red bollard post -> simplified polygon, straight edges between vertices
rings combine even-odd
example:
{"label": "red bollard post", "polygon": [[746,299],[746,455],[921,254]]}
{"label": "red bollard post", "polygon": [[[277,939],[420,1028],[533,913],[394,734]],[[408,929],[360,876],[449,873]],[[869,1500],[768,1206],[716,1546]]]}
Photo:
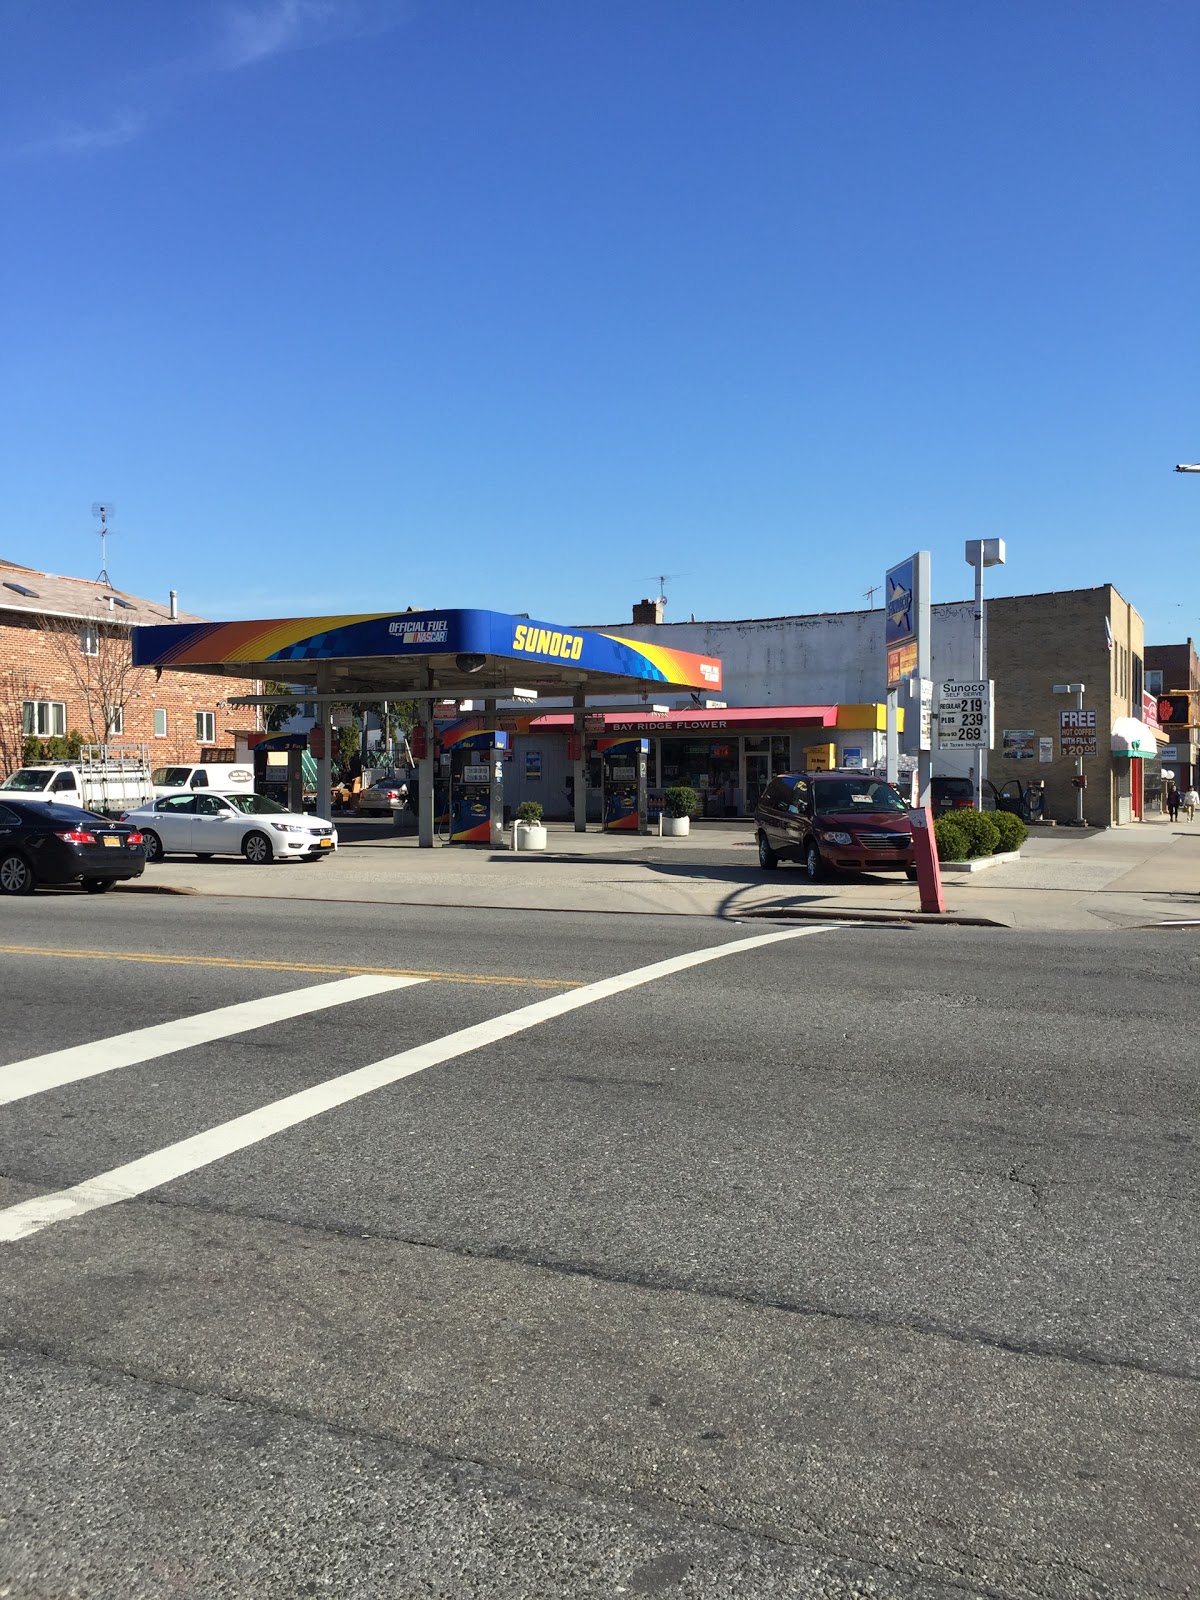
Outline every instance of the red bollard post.
{"label": "red bollard post", "polygon": [[946,909],[931,810],[928,806],[910,808],[909,815],[913,831],[914,856],[920,899],[920,910],[926,913],[944,913]]}

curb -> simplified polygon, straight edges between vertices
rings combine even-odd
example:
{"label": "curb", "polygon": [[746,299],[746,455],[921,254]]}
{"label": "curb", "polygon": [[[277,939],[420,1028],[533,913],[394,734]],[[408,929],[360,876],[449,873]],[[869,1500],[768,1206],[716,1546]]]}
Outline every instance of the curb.
{"label": "curb", "polygon": [[909,926],[942,925],[991,927],[1011,931],[1013,924],[985,917],[959,914],[954,912],[938,913],[923,913],[919,911],[892,911],[872,909],[855,910],[835,909],[768,907],[737,912],[737,920],[804,920],[876,923]]}
{"label": "curb", "polygon": [[115,885],[115,892],[128,892],[157,895],[180,896],[200,896],[206,892],[189,886],[178,886],[163,884],[143,883],[127,881]]}

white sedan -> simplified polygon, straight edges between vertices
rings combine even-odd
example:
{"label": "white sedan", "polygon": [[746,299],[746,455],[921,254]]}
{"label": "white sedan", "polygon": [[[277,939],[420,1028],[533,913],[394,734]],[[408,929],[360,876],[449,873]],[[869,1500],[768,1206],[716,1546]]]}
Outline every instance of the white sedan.
{"label": "white sedan", "polygon": [[322,860],[337,847],[337,832],[327,820],[289,811],[274,801],[253,793],[224,794],[187,792],[167,796],[125,814],[143,833],[147,862],[161,861],[168,854],[190,853],[205,861],[216,855],[242,854],[249,863],[259,865],[282,859]]}

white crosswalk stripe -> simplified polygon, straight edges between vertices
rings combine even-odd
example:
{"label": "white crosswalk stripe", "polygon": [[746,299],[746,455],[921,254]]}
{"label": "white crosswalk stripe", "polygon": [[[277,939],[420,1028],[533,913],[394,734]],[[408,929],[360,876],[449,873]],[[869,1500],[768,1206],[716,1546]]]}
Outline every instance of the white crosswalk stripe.
{"label": "white crosswalk stripe", "polygon": [[757,948],[839,929],[825,925],[773,932],[671,957],[510,1011],[310,1087],[66,1189],[44,1194],[0,1210],[0,1242],[15,1242],[54,1224],[133,1198],[324,1113],[422,1071],[607,998],[676,973]]}
{"label": "white crosswalk stripe", "polygon": [[324,1009],[426,981],[420,978],[379,976],[365,974],[235,1004],[0,1066],[0,1106],[81,1080]]}

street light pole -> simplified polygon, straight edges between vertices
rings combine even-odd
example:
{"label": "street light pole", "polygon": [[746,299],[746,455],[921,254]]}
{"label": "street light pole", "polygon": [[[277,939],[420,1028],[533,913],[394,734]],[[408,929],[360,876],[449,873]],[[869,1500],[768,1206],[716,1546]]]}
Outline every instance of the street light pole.
{"label": "street light pole", "polygon": [[[983,572],[985,567],[1004,564],[1006,560],[1005,542],[1001,539],[966,540],[965,547],[965,560],[975,571],[975,599],[974,614],[975,670],[977,681],[986,685],[987,679],[986,626],[984,603]],[[983,811],[983,791],[987,768],[987,746],[985,741],[981,741],[976,764],[976,810]]]}
{"label": "street light pole", "polygon": [[[1054,693],[1075,693],[1077,711],[1082,712],[1085,687],[1084,683],[1071,683],[1064,685],[1053,685]],[[1077,781],[1077,825],[1084,826],[1084,791],[1082,782]],[[1076,774],[1079,781],[1083,779],[1083,756],[1079,753],[1076,758]],[[1077,733],[1080,728],[1077,723]]]}

